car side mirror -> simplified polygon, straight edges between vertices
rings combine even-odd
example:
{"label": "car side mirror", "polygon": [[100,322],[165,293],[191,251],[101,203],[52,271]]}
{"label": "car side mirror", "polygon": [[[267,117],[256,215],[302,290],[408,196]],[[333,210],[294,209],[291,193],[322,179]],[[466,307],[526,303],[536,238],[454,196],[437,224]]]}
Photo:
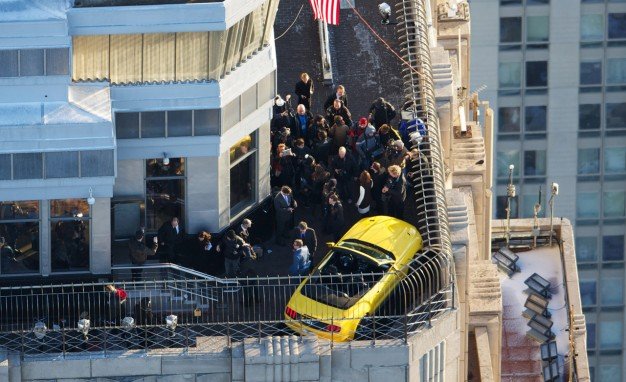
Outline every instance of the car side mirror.
{"label": "car side mirror", "polygon": [[336,243],[334,242],[326,242],[326,245],[329,247],[334,247]]}

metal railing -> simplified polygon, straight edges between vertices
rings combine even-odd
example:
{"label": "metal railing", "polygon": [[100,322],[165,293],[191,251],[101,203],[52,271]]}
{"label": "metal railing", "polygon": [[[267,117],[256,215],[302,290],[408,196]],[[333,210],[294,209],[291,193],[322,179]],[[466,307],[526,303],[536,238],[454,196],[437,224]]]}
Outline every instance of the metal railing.
{"label": "metal railing", "polygon": [[[110,290],[109,283],[94,283],[0,288],[0,347],[23,356],[63,357],[79,353],[103,357],[114,351],[139,349],[145,351],[159,349],[199,352],[208,351],[218,340],[214,337],[226,337],[229,342],[242,340],[247,337],[261,338],[268,336],[295,333],[288,327],[295,323],[324,331],[328,325],[345,326],[342,340],[406,339],[411,335],[425,328],[455,304],[454,285],[449,283],[444,259],[426,251],[401,271],[391,271],[384,273],[314,274],[301,294],[306,295],[310,304],[295,318],[285,314],[288,302],[302,281],[301,277],[270,277],[223,280],[206,276],[195,279],[168,280],[166,274],[161,280],[121,281],[113,283],[118,292]],[[387,295],[379,301],[373,296],[378,285],[393,279]],[[370,304],[375,308],[366,315],[360,307]],[[328,306],[341,306],[343,314],[339,315]]]}

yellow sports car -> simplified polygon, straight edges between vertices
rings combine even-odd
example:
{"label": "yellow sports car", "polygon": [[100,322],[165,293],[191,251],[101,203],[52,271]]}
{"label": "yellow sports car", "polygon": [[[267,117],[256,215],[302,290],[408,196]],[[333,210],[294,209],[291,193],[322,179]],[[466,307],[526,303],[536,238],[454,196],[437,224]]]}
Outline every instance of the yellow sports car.
{"label": "yellow sports car", "polygon": [[422,240],[419,233],[415,227],[403,221],[385,215],[361,219],[335,244],[311,273],[297,288],[290,299],[285,310],[286,325],[300,334],[313,333],[320,337],[337,341],[349,341],[353,339],[361,321],[365,317],[374,314],[391,293],[405,274],[407,265],[422,248]]}

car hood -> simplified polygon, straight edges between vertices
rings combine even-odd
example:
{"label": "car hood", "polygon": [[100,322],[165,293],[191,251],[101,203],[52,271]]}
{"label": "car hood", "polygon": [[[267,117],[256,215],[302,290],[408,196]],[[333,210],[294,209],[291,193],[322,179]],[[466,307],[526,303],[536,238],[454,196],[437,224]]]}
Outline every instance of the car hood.
{"label": "car hood", "polygon": [[358,222],[344,235],[342,239],[355,239],[363,242],[370,243],[391,253],[395,256],[400,256],[408,251],[407,244],[413,247],[421,247],[421,237],[416,228],[412,225],[403,221],[391,217],[383,216],[376,216],[362,219]]}

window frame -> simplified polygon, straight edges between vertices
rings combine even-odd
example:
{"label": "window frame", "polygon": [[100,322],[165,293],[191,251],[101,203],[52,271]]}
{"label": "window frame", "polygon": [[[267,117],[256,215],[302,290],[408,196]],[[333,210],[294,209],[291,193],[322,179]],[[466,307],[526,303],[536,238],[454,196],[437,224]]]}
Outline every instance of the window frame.
{"label": "window frame", "polygon": [[[0,261],[0,278],[19,277],[26,276],[41,275],[43,267],[42,255],[41,250],[42,236],[42,213],[41,209],[42,201],[40,200],[27,200],[27,202],[37,202],[38,214],[37,218],[6,219],[0,219],[0,224],[25,223],[37,223],[38,227],[39,255],[39,268],[37,271],[24,273],[11,273],[7,274],[3,273],[2,267],[2,263]],[[24,201],[2,201],[0,204],[4,203],[21,202],[26,202]]]}
{"label": "window frame", "polygon": [[[63,217],[65,216],[53,216],[52,211],[52,203],[56,200],[80,200],[80,198],[69,198],[67,199],[53,199],[47,200],[49,210],[48,217],[48,225],[49,235],[48,240],[50,264],[50,273],[55,275],[64,274],[68,274],[87,273],[91,272],[92,266],[93,224],[92,225],[93,209],[92,205],[86,204],[90,215],[86,216]],[[67,222],[69,221],[87,221],[89,233],[88,234],[89,245],[88,252],[88,265],[86,269],[82,270],[75,270],[69,269],[67,270],[55,271],[53,265],[53,253],[52,240],[53,238],[52,231],[55,227],[55,223],[60,222]]]}

